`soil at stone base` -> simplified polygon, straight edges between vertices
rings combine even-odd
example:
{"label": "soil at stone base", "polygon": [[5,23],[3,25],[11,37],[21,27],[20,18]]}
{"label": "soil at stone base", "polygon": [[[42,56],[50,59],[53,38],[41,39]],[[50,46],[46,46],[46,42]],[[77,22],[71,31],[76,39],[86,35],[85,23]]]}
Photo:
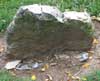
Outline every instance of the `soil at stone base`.
{"label": "soil at stone base", "polygon": [[[48,63],[49,67],[45,72],[41,72],[40,69],[39,67],[39,69],[35,69],[26,71],[27,70],[22,71],[14,70],[16,69],[9,71],[14,73],[12,74],[16,74],[16,76],[24,76],[22,77],[28,76],[32,76],[30,75],[35,74],[37,77],[37,81],[47,81],[45,80],[47,77],[47,75],[51,75],[53,79],[52,81],[67,81],[67,77],[68,79],[66,72],[71,72],[72,74],[73,75],[78,76],[82,76],[93,71],[94,70],[99,69],[100,67],[100,22],[96,21],[93,21],[95,26],[95,31],[96,31],[95,35],[97,39],[99,42],[96,46],[93,46],[91,50],[95,52],[94,53],[92,56],[92,59],[90,59],[85,62],[81,62],[80,63],[79,58],[81,51],[66,51],[66,53],[59,55],[55,54],[55,55],[56,56],[48,61],[42,62],[44,63]],[[1,53],[0,54],[0,68],[2,69],[4,66],[9,60],[10,59],[7,59],[3,53],[4,51]],[[3,35],[0,35],[0,49],[1,51],[3,47],[4,49],[6,45],[5,40],[3,37]],[[83,68],[82,65],[86,63],[90,64],[89,65],[89,67],[87,68]],[[28,61],[29,62],[32,62],[32,59]],[[48,57],[46,58],[45,56],[45,59],[48,59]],[[23,61],[26,62],[27,62],[27,61]]]}

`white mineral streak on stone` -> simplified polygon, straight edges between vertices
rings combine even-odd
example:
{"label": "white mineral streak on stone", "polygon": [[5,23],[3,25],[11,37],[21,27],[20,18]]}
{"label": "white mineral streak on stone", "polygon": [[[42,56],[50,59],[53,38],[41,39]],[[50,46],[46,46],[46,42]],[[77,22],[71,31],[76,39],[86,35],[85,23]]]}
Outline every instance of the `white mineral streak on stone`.
{"label": "white mineral streak on stone", "polygon": [[91,21],[90,15],[86,12],[79,12],[73,11],[70,11],[62,13],[64,14],[64,19],[68,19],[77,20],[84,22],[86,22],[90,23]]}

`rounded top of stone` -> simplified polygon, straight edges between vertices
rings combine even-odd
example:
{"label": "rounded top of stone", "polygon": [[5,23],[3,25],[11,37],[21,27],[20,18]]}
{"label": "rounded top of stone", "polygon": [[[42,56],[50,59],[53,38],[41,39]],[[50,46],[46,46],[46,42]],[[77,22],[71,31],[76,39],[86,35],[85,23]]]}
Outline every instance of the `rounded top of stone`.
{"label": "rounded top of stone", "polygon": [[72,11],[68,11],[63,13],[64,15],[64,20],[69,19],[74,20],[78,20],[84,22],[91,22],[91,20],[90,15],[86,12],[80,12]]}
{"label": "rounded top of stone", "polygon": [[28,12],[30,12],[36,16],[39,20],[49,20],[56,19],[58,22],[65,23],[68,21],[66,20],[76,20],[81,21],[85,23],[91,23],[91,19],[89,14],[87,12],[83,12],[71,11],[61,12],[58,8],[54,6],[44,5],[36,4],[31,5],[21,6],[17,13],[18,14],[22,12],[23,11],[28,10]]}
{"label": "rounded top of stone", "polygon": [[[21,5],[21,10],[26,10],[26,9],[34,14],[49,14],[54,17],[59,21],[62,22],[62,14],[58,8],[54,6],[45,5],[33,4],[35,5],[22,6]],[[42,17],[42,19],[43,19],[43,18]],[[45,19],[44,18],[44,20],[45,20]]]}

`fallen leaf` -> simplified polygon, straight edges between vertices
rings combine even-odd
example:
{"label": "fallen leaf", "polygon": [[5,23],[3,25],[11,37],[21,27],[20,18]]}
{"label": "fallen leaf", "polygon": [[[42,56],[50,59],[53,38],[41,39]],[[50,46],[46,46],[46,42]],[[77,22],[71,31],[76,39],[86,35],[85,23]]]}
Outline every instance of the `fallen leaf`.
{"label": "fallen leaf", "polygon": [[49,74],[47,74],[48,81],[52,81],[53,79],[51,75]]}
{"label": "fallen leaf", "polygon": [[72,74],[69,72],[65,72],[67,75],[67,81],[71,81],[72,77]]}
{"label": "fallen leaf", "polygon": [[93,40],[93,44],[98,44],[99,42],[95,37]]}
{"label": "fallen leaf", "polygon": [[72,75],[72,79],[75,80],[77,78],[73,76]]}
{"label": "fallen leaf", "polygon": [[50,65],[46,64],[43,66],[47,69],[50,67],[48,66]]}
{"label": "fallen leaf", "polygon": [[68,79],[67,81],[73,81],[69,79]]}
{"label": "fallen leaf", "polygon": [[70,73],[69,72],[68,77],[72,77],[72,74]]}
{"label": "fallen leaf", "polygon": [[74,81],[72,80],[77,81],[82,81],[79,79],[81,78],[77,76],[73,76],[70,72],[66,72],[68,80],[67,78],[67,81]]}
{"label": "fallen leaf", "polygon": [[89,57],[90,61],[93,57],[91,56]]}
{"label": "fallen leaf", "polygon": [[94,51],[88,51],[88,55],[91,56],[94,54]]}
{"label": "fallen leaf", "polygon": [[66,73],[68,77],[72,77],[72,74],[70,72],[66,72]]}
{"label": "fallen leaf", "polygon": [[80,77],[76,76],[76,80],[79,81],[81,81]]}
{"label": "fallen leaf", "polygon": [[34,81],[36,81],[37,77],[36,79],[36,75],[32,75],[31,79]]}
{"label": "fallen leaf", "polygon": [[0,47],[0,52],[3,52],[4,50],[4,48],[2,47]]}
{"label": "fallen leaf", "polygon": [[86,64],[82,65],[82,68],[89,68],[90,64],[89,63],[84,63]]}
{"label": "fallen leaf", "polygon": [[43,68],[41,70],[42,72],[46,72],[44,71],[47,69]]}
{"label": "fallen leaf", "polygon": [[50,66],[54,66],[58,64],[56,63],[51,63]]}
{"label": "fallen leaf", "polygon": [[87,78],[84,77],[80,79],[83,81],[87,81]]}
{"label": "fallen leaf", "polygon": [[45,79],[45,81],[49,81],[49,79]]}
{"label": "fallen leaf", "polygon": [[48,63],[47,65],[46,63],[41,70],[42,72],[46,71],[49,67]]}

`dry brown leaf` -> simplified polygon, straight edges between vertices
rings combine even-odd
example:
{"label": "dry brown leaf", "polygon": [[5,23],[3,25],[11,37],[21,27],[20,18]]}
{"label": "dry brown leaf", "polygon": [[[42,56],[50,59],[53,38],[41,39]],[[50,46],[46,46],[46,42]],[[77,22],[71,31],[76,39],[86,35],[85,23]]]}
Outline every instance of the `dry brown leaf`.
{"label": "dry brown leaf", "polygon": [[69,72],[66,72],[67,76],[70,77],[73,75]]}
{"label": "dry brown leaf", "polygon": [[47,69],[43,68],[41,70],[42,72],[46,72],[44,71]]}
{"label": "dry brown leaf", "polygon": [[45,81],[49,81],[49,79],[45,79]]}
{"label": "dry brown leaf", "polygon": [[33,81],[36,81],[37,78],[36,75],[33,74],[31,78]]}
{"label": "dry brown leaf", "polygon": [[87,81],[87,78],[86,77],[82,77],[81,80],[83,81]]}
{"label": "dry brown leaf", "polygon": [[95,37],[93,40],[93,44],[98,44],[99,42]]}
{"label": "dry brown leaf", "polygon": [[47,74],[47,77],[49,81],[52,81],[53,79],[51,75],[49,74]]}
{"label": "dry brown leaf", "polygon": [[94,53],[94,51],[88,51],[89,56],[92,56]]}
{"label": "dry brown leaf", "polygon": [[80,77],[76,76],[76,80],[78,81],[82,81],[80,79]]}
{"label": "dry brown leaf", "polygon": [[48,63],[47,65],[46,63],[41,70],[42,72],[46,71],[49,67]]}
{"label": "dry brown leaf", "polygon": [[68,79],[67,81],[73,81],[69,79]]}
{"label": "dry brown leaf", "polygon": [[0,47],[0,52],[3,52],[4,51],[4,47]]}
{"label": "dry brown leaf", "polygon": [[58,64],[56,63],[51,63],[50,66],[56,66]]}
{"label": "dry brown leaf", "polygon": [[89,57],[90,61],[93,57],[91,56]]}
{"label": "dry brown leaf", "polygon": [[94,51],[88,51],[89,59],[91,60],[93,57]]}
{"label": "dry brown leaf", "polygon": [[82,65],[82,68],[86,68],[84,69],[89,68],[90,64],[88,63],[84,63],[86,64]]}
{"label": "dry brown leaf", "polygon": [[75,80],[77,78],[73,76],[72,75],[72,79]]}

